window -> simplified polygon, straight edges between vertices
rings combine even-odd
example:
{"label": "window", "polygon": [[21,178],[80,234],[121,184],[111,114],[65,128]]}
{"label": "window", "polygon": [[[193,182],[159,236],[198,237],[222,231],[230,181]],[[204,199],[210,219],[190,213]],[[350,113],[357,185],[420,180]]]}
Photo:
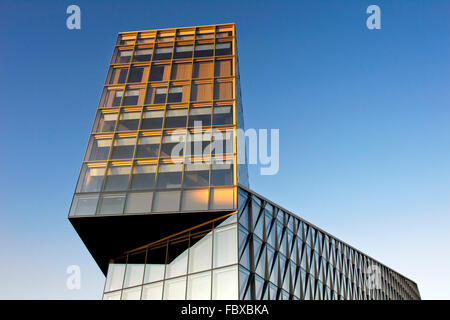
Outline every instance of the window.
{"label": "window", "polygon": [[192,132],[187,136],[186,155],[194,155],[208,157],[210,154],[210,148],[211,134],[209,131],[205,132],[200,132]]}
{"label": "window", "polygon": [[160,110],[155,110],[157,111],[144,111],[141,127],[142,130],[153,129],[161,129],[162,127],[163,119],[164,115],[164,111]]}
{"label": "window", "polygon": [[159,168],[158,175],[157,188],[177,188],[181,186],[182,168],[182,164],[161,164]]}
{"label": "window", "polygon": [[155,181],[156,169],[156,165],[136,165],[133,169],[133,174],[131,182],[131,189],[136,190],[151,189],[154,187]]}
{"label": "window", "polygon": [[155,34],[151,33],[140,33],[137,42],[139,44],[145,44],[154,43],[155,39]]}
{"label": "window", "polygon": [[116,89],[105,88],[100,105],[100,107],[112,107],[119,106],[121,102],[123,93],[123,89],[122,88]]}
{"label": "window", "polygon": [[180,191],[161,191],[155,193],[154,201],[153,206],[153,212],[170,212],[179,211],[180,197]]}
{"label": "window", "polygon": [[215,77],[225,77],[232,76],[232,60],[216,60],[215,65]]}
{"label": "window", "polygon": [[122,105],[126,106],[131,105],[137,105],[139,101],[140,91],[142,90],[138,89],[127,89],[125,92],[125,96],[123,99]]}
{"label": "window", "polygon": [[212,84],[210,83],[195,83],[192,85],[191,96],[191,101],[207,101],[212,100]]}
{"label": "window", "polygon": [[161,138],[161,136],[141,136],[139,139],[136,152],[136,158],[147,158],[158,157],[159,149]]}
{"label": "window", "polygon": [[125,213],[147,213],[151,212],[152,200],[153,193],[151,192],[135,192],[131,193],[128,193],[126,201],[125,209]]}
{"label": "window", "polygon": [[238,300],[238,270],[236,266],[231,267],[218,269],[213,271],[212,299],[217,300]]}
{"label": "window", "polygon": [[123,34],[118,37],[118,40],[117,45],[133,45],[135,41],[136,37],[136,35],[134,34]]}
{"label": "window", "polygon": [[137,130],[138,128],[140,117],[140,112],[122,112],[120,116],[118,128],[118,131],[128,131]]}
{"label": "window", "polygon": [[187,210],[185,211],[194,210],[207,210],[208,208],[209,196],[209,190],[207,189],[192,189],[190,190],[184,190],[183,192],[182,205],[182,210]]}
{"label": "window", "polygon": [[135,54],[134,52],[134,57],[133,61],[137,62],[148,61],[151,59],[152,51],[152,49],[136,49]]}
{"label": "window", "polygon": [[232,185],[233,185],[233,166],[230,164],[214,164],[212,165],[211,174],[211,186]]}
{"label": "window", "polygon": [[155,50],[154,60],[170,60],[172,56],[173,47],[160,47]]}
{"label": "window", "polygon": [[160,155],[160,157],[181,157],[184,155],[185,143],[185,135],[183,134],[167,134],[163,137]]}
{"label": "window", "polygon": [[141,287],[134,287],[136,288],[131,288],[123,290],[122,293],[121,300],[140,300],[141,292]]}
{"label": "window", "polygon": [[209,164],[201,163],[195,163],[193,164],[186,164],[184,173],[183,184],[184,187],[207,186],[209,185]]}
{"label": "window", "polygon": [[93,132],[110,132],[114,131],[116,122],[118,116],[117,112],[111,113],[107,113],[103,111],[99,111],[97,116],[96,123],[95,128],[94,126]]}
{"label": "window", "polygon": [[93,215],[95,214],[99,196],[97,195],[99,194],[94,194],[92,195],[77,195],[74,197],[70,212],[70,216],[76,216]]}
{"label": "window", "polygon": [[236,225],[230,225],[230,226],[219,228],[214,230],[213,265],[214,268],[228,265],[237,263],[237,250],[238,252],[237,243],[237,230]]}
{"label": "window", "polygon": [[232,32],[230,31],[226,31],[228,32],[220,32],[216,33],[216,37],[219,38],[225,37],[232,36]]}
{"label": "window", "polygon": [[188,126],[190,127],[194,127],[194,124],[195,125],[203,127],[207,127],[211,125],[211,109],[212,108],[209,107],[205,108],[191,108],[189,114],[189,119]]}
{"label": "window", "polygon": [[180,277],[182,278],[171,279],[173,280],[168,280],[164,282],[164,295],[163,299],[166,300],[184,300],[185,298],[186,284],[186,277]]}
{"label": "window", "polygon": [[[143,253],[132,254],[128,256],[126,269],[123,287],[125,288],[140,285],[142,284],[145,264],[145,252]],[[140,290],[139,292],[138,300],[140,297]]]}
{"label": "window", "polygon": [[163,244],[155,247],[149,248],[147,252],[147,259],[144,277],[144,283],[153,282],[163,280],[165,271],[166,255],[167,244]]}
{"label": "window", "polygon": [[225,42],[223,43],[216,43],[215,54],[216,56],[225,55],[231,55],[232,53],[232,49],[231,42]]}
{"label": "window", "polygon": [[235,189],[233,188],[212,188],[211,190],[210,209],[233,209],[234,207],[234,193]]}
{"label": "window", "polygon": [[128,159],[133,157],[133,153],[136,140],[136,138],[134,137],[116,137],[112,150],[111,159]]}
{"label": "window", "polygon": [[85,164],[81,170],[80,177],[78,181],[77,192],[98,192],[102,186],[103,179],[103,175],[105,174],[105,166],[100,167],[96,166],[96,167]]}
{"label": "window", "polygon": [[125,194],[103,194],[100,199],[99,210],[98,214],[122,214],[125,200]]}
{"label": "window", "polygon": [[87,151],[87,155],[85,160],[91,161],[94,160],[106,160],[108,157],[109,151],[111,146],[112,140],[111,138],[107,138],[92,136],[90,140],[89,145]]}
{"label": "window", "polygon": [[123,258],[121,259],[117,259],[110,263],[108,267],[107,278],[106,276],[105,292],[107,292],[117,290],[122,288],[126,264],[126,260],[127,259]]}
{"label": "window", "polygon": [[211,272],[210,271],[197,274],[191,275],[188,277],[187,296],[187,300],[209,300],[211,296]]}
{"label": "window", "polygon": [[187,273],[188,248],[188,236],[187,238],[181,239],[173,240],[169,242],[168,251],[168,259],[166,268],[166,272],[165,279],[183,275]]}
{"label": "window", "polygon": [[214,107],[213,116],[213,125],[223,125],[232,124],[233,122],[233,114],[232,107],[231,105],[229,106],[216,106]]}
{"label": "window", "polygon": [[211,148],[212,148],[211,152],[214,156],[214,154],[218,154],[233,153],[233,131],[231,130],[223,130],[225,131],[214,130],[212,133],[212,143]]}
{"label": "window", "polygon": [[232,99],[233,97],[232,91],[233,89],[232,82],[230,81],[223,82],[215,81],[214,90],[214,99],[217,100],[221,100]]}
{"label": "window", "polygon": [[175,50],[175,54],[174,58],[176,59],[181,58],[191,58],[192,56],[193,50],[193,46],[191,45],[179,45],[181,46],[176,46]]}
{"label": "window", "polygon": [[213,52],[214,44],[196,44],[195,49],[195,57],[202,57],[213,56]]}
{"label": "window", "polygon": [[133,50],[119,50],[118,51],[116,54],[115,63],[126,63],[130,62]]}
{"label": "window", "polygon": [[150,81],[164,81],[169,80],[170,72],[169,74],[170,66],[171,65],[157,65],[153,64],[151,69],[150,76]]}
{"label": "window", "polygon": [[166,112],[166,115],[165,128],[169,128],[186,127],[187,117],[187,109],[171,109]]}
{"label": "window", "polygon": [[130,75],[128,79],[129,84],[130,83],[137,82],[144,82],[143,77],[145,69],[144,67],[132,67],[130,71]]}
{"label": "window", "polygon": [[193,78],[212,78],[213,76],[213,62],[211,61],[203,61],[201,62],[196,62],[194,63],[194,67]]}
{"label": "window", "polygon": [[109,75],[107,83],[110,84],[121,84],[126,82],[126,81],[128,70],[127,66],[126,68],[112,68],[110,71],[110,75]]}
{"label": "window", "polygon": [[202,34],[197,34],[197,39],[209,39],[214,38],[214,33],[206,33]]}
{"label": "window", "polygon": [[189,99],[189,86],[187,85],[182,85],[178,86],[174,86],[170,87],[167,101],[168,103],[181,102],[187,102]]}
{"label": "window", "polygon": [[178,64],[173,64],[172,68],[171,79],[174,80],[181,80],[190,79],[191,75],[192,65],[191,63],[176,63]]}
{"label": "window", "polygon": [[164,104],[166,100],[167,91],[167,87],[148,87],[147,92],[146,100],[145,104]]}
{"label": "window", "polygon": [[204,233],[193,235],[191,237],[191,245],[189,255],[189,273],[193,273],[205,270],[211,269],[212,259],[212,232],[209,232],[205,235]]}
{"label": "window", "polygon": [[110,166],[108,169],[107,174],[105,178],[105,182],[104,191],[117,191],[126,190],[128,186],[129,175],[131,168],[130,166]]}
{"label": "window", "polygon": [[161,300],[162,298],[163,287],[163,283],[162,281],[160,282],[154,283],[143,286],[142,296],[141,300]]}

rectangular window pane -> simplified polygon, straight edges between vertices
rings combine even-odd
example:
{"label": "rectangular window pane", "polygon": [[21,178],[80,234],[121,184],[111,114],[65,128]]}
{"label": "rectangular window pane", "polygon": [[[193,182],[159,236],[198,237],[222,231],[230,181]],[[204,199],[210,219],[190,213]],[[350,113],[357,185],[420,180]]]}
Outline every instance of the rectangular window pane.
{"label": "rectangular window pane", "polygon": [[233,98],[232,91],[233,87],[232,86],[232,82],[220,82],[216,81],[214,87],[214,99],[217,100],[228,100]]}
{"label": "rectangular window pane", "polygon": [[236,266],[224,268],[213,270],[212,300],[238,300],[238,270]]}
{"label": "rectangular window pane", "polygon": [[166,272],[165,279],[179,276],[187,274],[188,247],[188,239],[187,237],[182,240],[176,240],[169,242],[168,253],[168,259],[166,268]]}
{"label": "rectangular window pane", "polygon": [[126,264],[125,263],[125,259],[118,259],[113,261],[113,262],[109,264],[108,269],[106,280],[105,291],[106,292],[117,290],[122,288]]}
{"label": "rectangular window pane", "polygon": [[234,207],[234,188],[213,188],[215,189],[211,189],[211,193],[210,208],[213,209],[233,209]]}
{"label": "rectangular window pane", "polygon": [[161,282],[154,283],[143,286],[142,296],[142,300],[162,300],[163,284],[162,280]]}
{"label": "rectangular window pane", "polygon": [[213,265],[215,268],[232,264],[237,263],[237,250],[238,252],[237,243],[237,229],[236,225],[229,226],[217,229],[214,232],[214,249],[213,253],[214,263]]}
{"label": "rectangular window pane", "polygon": [[192,64],[190,63],[179,63],[177,64],[173,64],[172,69],[171,79],[174,80],[182,80],[189,79],[191,78],[191,74]]}
{"label": "rectangular window pane", "polygon": [[190,300],[209,300],[211,296],[211,271],[202,273],[188,276],[187,299]]}
{"label": "rectangular window pane", "polygon": [[151,211],[153,193],[151,192],[136,192],[134,193],[128,193],[126,203],[125,209],[125,213],[150,213]]}
{"label": "rectangular window pane", "polygon": [[170,65],[166,64],[164,65],[152,65],[151,71],[150,74],[150,81],[164,81],[169,80],[169,75],[170,75],[169,71],[170,69]]}
{"label": "rectangular window pane", "polygon": [[155,129],[161,129],[162,127],[163,119],[164,115],[164,111],[158,111],[145,111],[143,117],[141,127],[142,130]]}
{"label": "rectangular window pane", "polygon": [[105,167],[90,167],[85,164],[81,171],[79,180],[77,188],[77,192],[96,192],[100,191],[102,185],[103,179],[104,174],[106,169]]}
{"label": "rectangular window pane", "polygon": [[215,65],[215,77],[225,77],[232,76],[232,60],[216,60]]}
{"label": "rectangular window pane", "polygon": [[221,125],[232,124],[233,122],[233,115],[232,106],[216,106],[214,107],[213,116],[213,125]]}
{"label": "rectangular window pane", "polygon": [[133,157],[134,147],[136,142],[136,138],[134,137],[125,137],[121,138],[119,137],[114,140],[114,144],[111,155],[111,159],[128,159]]}
{"label": "rectangular window pane", "polygon": [[192,85],[191,94],[191,101],[207,101],[212,100],[212,84],[208,83],[204,83],[206,84],[194,84]]}
{"label": "rectangular window pane", "polygon": [[116,122],[118,115],[117,113],[106,113],[102,111],[99,111],[99,112],[96,119],[96,124],[93,130],[93,132],[110,132],[114,131]]}
{"label": "rectangular window pane", "polygon": [[77,195],[74,197],[70,212],[70,215],[73,216],[91,215],[95,214],[99,196],[98,197],[98,194],[94,195],[88,195],[80,196],[82,195]]}
{"label": "rectangular window pane", "polygon": [[138,158],[148,158],[157,157],[159,152],[159,148],[161,139],[161,136],[141,136],[138,141],[136,156]]}
{"label": "rectangular window pane", "polygon": [[121,300],[140,300],[141,291],[141,287],[135,287],[137,288],[132,288],[123,290],[122,293]]}
{"label": "rectangular window pane", "polygon": [[129,175],[131,168],[130,166],[110,166],[107,172],[104,189],[106,191],[117,191],[126,190],[128,186]]}
{"label": "rectangular window pane", "polygon": [[194,63],[194,67],[193,78],[212,78],[213,76],[213,62],[211,61],[206,61],[204,62],[196,62]]}
{"label": "rectangular window pane", "polygon": [[183,180],[183,186],[187,187],[204,186],[209,186],[209,165],[202,163],[197,164],[193,164],[189,164],[185,165],[184,177]]}
{"label": "rectangular window pane", "polygon": [[94,136],[92,136],[90,140],[89,145],[87,151],[87,159],[85,160],[106,160],[108,157],[109,151],[111,146],[112,140],[111,138],[102,138]]}
{"label": "rectangular window pane", "polygon": [[193,46],[191,45],[183,45],[181,46],[177,46],[175,49],[175,57],[176,59],[181,58],[191,58],[192,56],[193,50]]}
{"label": "rectangular window pane", "polygon": [[129,287],[137,286],[142,284],[145,264],[145,251],[144,253],[132,254],[128,256],[127,264],[126,269],[124,281],[124,288]]}
{"label": "rectangular window pane", "polygon": [[157,187],[160,188],[176,188],[181,186],[182,165],[180,164],[168,164],[166,165],[160,165],[160,166],[158,174],[158,178]]}
{"label": "rectangular window pane", "polygon": [[211,177],[211,186],[232,185],[233,185],[233,166],[230,164],[213,164],[212,166]]}
{"label": "rectangular window pane", "polygon": [[212,257],[212,233],[210,232],[204,236],[204,234],[196,235],[191,236],[191,245],[189,255],[189,273],[193,273],[205,270],[211,269]]}
{"label": "rectangular window pane", "polygon": [[208,208],[209,194],[209,190],[207,189],[195,189],[193,190],[185,190],[183,193],[182,210],[207,210]]}
{"label": "rectangular window pane", "polygon": [[156,169],[156,165],[136,165],[133,169],[133,174],[131,184],[131,189],[136,190],[152,189],[154,187],[155,181]]}
{"label": "rectangular window pane", "polygon": [[166,300],[184,300],[185,298],[186,284],[186,277],[180,277],[182,278],[177,278],[170,280],[165,281],[164,286],[164,295],[163,299]]}
{"label": "rectangular window pane", "polygon": [[180,197],[180,191],[163,191],[155,193],[153,208],[153,212],[162,212],[179,211]]}
{"label": "rectangular window pane", "polygon": [[231,42],[227,42],[223,43],[216,43],[215,51],[215,55],[217,56],[224,55],[231,55],[232,53],[232,47]]}
{"label": "rectangular window pane", "polygon": [[149,248],[147,252],[147,260],[144,278],[144,283],[146,283],[163,280],[165,271],[166,255],[167,246],[165,245],[160,245],[156,247]]}
{"label": "rectangular window pane", "polygon": [[104,194],[100,199],[99,210],[98,214],[122,214],[125,200],[125,194]]}

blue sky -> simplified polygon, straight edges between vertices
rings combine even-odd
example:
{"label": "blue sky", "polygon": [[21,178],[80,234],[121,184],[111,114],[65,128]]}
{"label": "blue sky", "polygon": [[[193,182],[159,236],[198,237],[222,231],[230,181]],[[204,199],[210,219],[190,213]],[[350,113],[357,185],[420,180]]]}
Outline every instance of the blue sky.
{"label": "blue sky", "polygon": [[[274,176],[260,176],[257,167],[250,167],[251,188],[417,282],[423,299],[449,299],[450,239],[450,160],[449,20],[450,4],[446,1],[363,1],[148,1],[7,1],[0,2],[1,19],[0,84],[2,95],[0,125],[3,155],[0,159],[0,253],[0,299],[100,299],[104,277],[68,221],[67,214],[117,32],[235,22],[237,26],[239,56],[246,128],[280,128],[280,171]],[[80,5],[82,18],[81,30],[67,30],[66,25],[66,7],[71,4]],[[366,8],[372,4],[380,5],[382,30],[366,29]],[[81,290],[66,289],[66,267],[74,264],[81,267]]]}

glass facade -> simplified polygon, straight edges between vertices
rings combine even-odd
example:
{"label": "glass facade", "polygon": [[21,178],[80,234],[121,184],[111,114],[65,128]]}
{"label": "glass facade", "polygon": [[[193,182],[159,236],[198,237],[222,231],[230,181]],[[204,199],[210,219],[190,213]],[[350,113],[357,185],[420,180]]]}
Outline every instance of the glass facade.
{"label": "glass facade", "polygon": [[[94,215],[138,214],[190,210],[235,210],[238,179],[241,184],[248,185],[247,176],[246,167],[236,165],[236,128],[243,127],[242,107],[238,73],[234,24],[119,33],[95,119],[69,215],[75,217]],[[222,195],[234,189],[234,195],[230,201],[223,201]],[[221,167],[215,164],[218,160],[225,163]]]}
{"label": "glass facade", "polygon": [[289,300],[362,299],[421,299],[415,283],[348,245],[248,189],[248,165],[237,162],[237,151],[245,146],[238,145],[236,129],[244,129],[238,59],[234,24],[119,33],[117,39],[80,172],[68,218],[106,277],[103,300],[216,299]]}

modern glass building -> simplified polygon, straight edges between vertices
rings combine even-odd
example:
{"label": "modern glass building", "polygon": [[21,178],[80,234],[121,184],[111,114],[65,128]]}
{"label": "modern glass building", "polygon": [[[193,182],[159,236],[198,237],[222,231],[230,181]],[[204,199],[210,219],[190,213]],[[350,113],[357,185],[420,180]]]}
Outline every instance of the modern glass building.
{"label": "modern glass building", "polygon": [[106,277],[103,299],[421,299],[415,283],[250,190],[246,164],[238,163],[238,150],[245,148],[237,138],[237,129],[244,129],[238,62],[235,24],[205,26],[120,33],[117,39],[69,214],[70,221]]}

